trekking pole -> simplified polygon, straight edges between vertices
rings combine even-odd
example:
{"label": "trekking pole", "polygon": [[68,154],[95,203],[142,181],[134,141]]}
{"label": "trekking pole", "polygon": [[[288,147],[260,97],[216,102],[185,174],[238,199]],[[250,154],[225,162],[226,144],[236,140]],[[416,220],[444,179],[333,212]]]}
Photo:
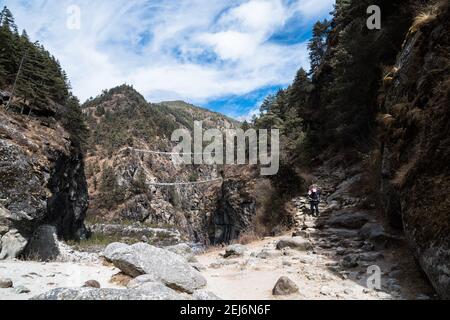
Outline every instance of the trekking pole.
{"label": "trekking pole", "polygon": [[13,86],[12,92],[9,100],[6,106],[6,110],[7,112],[12,101],[14,96],[17,83],[22,67],[27,54],[28,53],[25,53],[21,60],[21,61],[18,72],[17,72],[15,80]]}

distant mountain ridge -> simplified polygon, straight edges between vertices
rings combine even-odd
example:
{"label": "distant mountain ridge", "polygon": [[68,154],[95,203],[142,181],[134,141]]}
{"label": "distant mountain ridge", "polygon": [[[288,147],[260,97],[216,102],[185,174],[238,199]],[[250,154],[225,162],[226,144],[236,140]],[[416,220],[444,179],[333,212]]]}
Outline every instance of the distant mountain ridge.
{"label": "distant mountain ridge", "polygon": [[[104,92],[99,96],[86,102],[82,107],[90,132],[88,143],[86,165],[86,173],[89,186],[90,204],[88,215],[91,221],[119,223],[130,222],[162,227],[175,227],[188,239],[204,243],[225,237],[220,230],[227,228],[235,223],[222,217],[215,219],[215,214],[222,215],[224,211],[217,208],[225,204],[221,199],[226,188],[219,182],[196,185],[157,187],[153,183],[163,183],[194,182],[218,179],[227,170],[224,166],[192,165],[175,164],[169,155],[144,153],[138,150],[171,151],[174,145],[170,138],[173,131],[181,128],[192,130],[195,121],[203,121],[203,129],[217,129],[236,128],[240,123],[220,114],[180,101],[157,103],[149,103],[131,86],[123,85]],[[227,212],[236,216],[242,216],[232,212],[254,202],[245,195],[236,194],[233,202],[238,205],[227,205]],[[249,216],[253,215],[255,206],[246,211]],[[246,188],[245,181],[238,188]],[[230,237],[233,233],[228,232],[226,237]],[[239,204],[241,198],[245,206]],[[215,221],[222,226],[217,228]]]}

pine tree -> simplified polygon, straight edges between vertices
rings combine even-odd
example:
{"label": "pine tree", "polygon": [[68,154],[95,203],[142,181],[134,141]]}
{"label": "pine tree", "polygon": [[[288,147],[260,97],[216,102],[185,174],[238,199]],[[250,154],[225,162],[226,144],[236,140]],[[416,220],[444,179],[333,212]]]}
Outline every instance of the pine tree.
{"label": "pine tree", "polygon": [[13,32],[14,34],[18,34],[18,28],[16,24],[13,16],[10,10],[5,6],[1,12],[0,14],[1,20],[0,18],[1,23],[1,26],[7,28]]}
{"label": "pine tree", "polygon": [[17,55],[18,47],[18,35],[14,32],[16,27],[11,12],[5,7],[1,13],[0,36],[0,67],[4,76],[3,81],[7,83],[11,82],[18,67],[19,62],[18,53]]}
{"label": "pine tree", "polygon": [[310,73],[313,74],[317,71],[321,64],[323,58],[326,52],[327,46],[327,39],[330,29],[331,23],[325,19],[326,20],[316,22],[313,28],[313,36],[308,45],[309,53],[311,64],[311,69]]}
{"label": "pine tree", "polygon": [[87,140],[89,135],[85,119],[81,110],[79,99],[74,96],[71,93],[62,112],[59,116],[61,117],[63,127],[70,133],[72,141],[75,147],[80,148],[84,150],[86,146]]}
{"label": "pine tree", "polygon": [[288,103],[290,107],[295,109],[300,114],[302,107],[304,110],[307,106],[307,102],[312,89],[312,85],[307,73],[302,67],[298,72],[294,81],[293,85],[290,87],[288,97]]}

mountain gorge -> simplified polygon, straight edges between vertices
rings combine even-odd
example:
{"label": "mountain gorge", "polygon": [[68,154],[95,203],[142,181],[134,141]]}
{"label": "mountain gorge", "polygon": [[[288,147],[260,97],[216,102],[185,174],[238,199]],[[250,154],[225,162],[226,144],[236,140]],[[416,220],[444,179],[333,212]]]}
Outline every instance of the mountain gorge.
{"label": "mountain gorge", "polygon": [[[100,96],[85,103],[82,107],[91,133],[88,142],[86,164],[91,203],[87,220],[115,223],[139,223],[143,226],[163,227],[179,230],[187,240],[205,244],[232,240],[239,236],[237,219],[242,219],[241,211],[248,209],[246,225],[241,225],[242,230],[250,226],[251,218],[255,213],[254,197],[247,196],[229,181],[231,174],[240,177],[243,170],[232,169],[227,166],[187,165],[174,163],[170,153],[175,145],[171,140],[172,132],[178,129],[193,130],[194,121],[202,121],[204,130],[213,128],[222,130],[236,128],[240,124],[222,115],[178,101],[155,104],[147,103],[144,98],[131,87],[125,85],[105,92]],[[244,198],[241,202],[251,202],[250,208],[240,207],[240,203],[231,206],[223,197],[231,197],[228,193]],[[226,217],[221,216],[220,206],[227,206],[229,212]],[[230,232],[227,228],[236,229]],[[226,182],[222,184],[222,177]]]}
{"label": "mountain gorge", "polygon": [[[403,232],[415,257],[440,295],[448,298],[450,279],[448,264],[450,207],[445,195],[449,189],[448,144],[449,116],[449,48],[448,24],[450,12],[448,1],[337,1],[333,21],[318,22],[314,29],[314,36],[309,45],[312,64],[311,78],[301,69],[292,86],[269,98],[263,106],[266,113],[255,121],[257,126],[278,125],[286,132],[285,151],[287,163],[300,168],[318,168],[331,159],[339,159],[344,167],[362,167],[361,185],[352,192],[366,199],[358,205],[363,208],[378,208],[385,218],[387,225]],[[378,5],[383,13],[381,30],[368,30],[366,24],[368,5]],[[292,118],[285,115],[293,112],[301,122],[300,129],[305,134],[298,137],[289,137]],[[296,105],[291,101],[303,101]]]}
{"label": "mountain gorge", "polygon": [[[406,279],[404,286],[416,296],[429,281],[440,298],[450,298],[450,203],[447,194],[450,189],[449,161],[450,69],[450,6],[448,1],[337,0],[331,19],[317,22],[309,46],[311,70],[300,69],[292,85],[266,98],[259,114],[249,123],[240,123],[223,115],[180,101],[150,103],[130,85],[122,85],[108,90],[80,105],[58,61],[39,44],[31,42],[25,32],[19,35],[11,13],[5,7],[0,20],[0,193],[0,259],[38,259],[34,248],[48,246],[42,231],[50,226],[58,238],[86,251],[98,253],[112,242],[126,242],[131,246],[114,243],[103,254],[129,277],[138,279],[142,265],[132,270],[123,267],[128,254],[135,254],[148,270],[143,251],[164,255],[181,265],[198,281],[197,271],[202,269],[191,255],[190,249],[237,242],[250,245],[255,251],[246,255],[239,245],[227,249],[217,262],[207,255],[200,259],[210,263],[206,272],[213,281],[220,269],[240,260],[238,268],[232,269],[232,284],[239,267],[252,282],[252,273],[264,268],[259,262],[272,268],[266,273],[289,270],[294,274],[303,272],[302,281],[315,281],[319,276],[311,270],[320,262],[321,272],[337,283],[349,279],[358,284],[367,267],[374,264],[384,267],[383,278],[398,274]],[[195,121],[203,121],[203,129],[280,129],[280,170],[275,176],[261,177],[257,165],[185,165],[173,161],[171,135],[177,128],[193,132]],[[313,183],[323,190],[320,217],[310,217],[305,194]],[[367,29],[367,8],[377,4],[383,13],[381,30]],[[142,242],[182,253],[184,259],[144,246]],[[386,284],[388,298],[401,297],[397,283]],[[328,290],[313,288],[319,296]],[[192,294],[197,288],[181,291]],[[230,262],[228,255],[240,257]],[[170,283],[169,289],[181,288]],[[421,278],[419,270],[424,272],[426,279]],[[289,233],[289,239],[278,238]],[[262,251],[258,241],[264,241]]]}

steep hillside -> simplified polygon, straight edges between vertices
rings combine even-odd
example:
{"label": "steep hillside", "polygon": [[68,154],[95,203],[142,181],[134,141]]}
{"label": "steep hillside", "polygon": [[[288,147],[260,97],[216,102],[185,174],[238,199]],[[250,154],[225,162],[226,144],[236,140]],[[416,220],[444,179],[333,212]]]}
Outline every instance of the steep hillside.
{"label": "steep hillside", "polygon": [[450,299],[450,201],[448,197],[450,186],[450,52],[450,5],[446,2],[440,5],[430,6],[417,17],[412,26],[390,75],[391,79],[385,81],[383,92],[380,96],[380,108],[383,112],[380,116],[382,125],[381,174],[382,178],[380,190],[384,210],[392,223],[402,225],[406,236],[420,264],[441,296]]}
{"label": "steep hillside", "polygon": [[[299,185],[290,181],[293,172],[297,172],[312,183],[321,183],[305,174],[323,166],[329,160],[338,157],[341,164],[348,168],[360,168],[362,172],[358,186],[352,192],[363,200],[357,207],[364,208],[377,208],[391,226],[403,231],[416,258],[441,297],[449,298],[449,260],[450,209],[446,194],[450,191],[448,158],[449,146],[448,136],[449,128],[449,6],[448,1],[353,1],[337,0],[332,21],[323,21],[316,24],[309,47],[312,64],[311,76],[301,69],[293,84],[273,97],[269,97],[261,107],[262,114],[254,123],[255,127],[279,126],[284,134],[284,154],[282,166],[296,168],[288,174],[282,171],[275,178],[296,189]],[[369,5],[379,5],[383,16],[381,30],[370,30],[366,27],[367,15],[366,10]]]}
{"label": "steep hillside", "polygon": [[78,101],[69,91],[69,84],[57,60],[39,44],[31,42],[25,32],[19,35],[11,13],[6,7],[1,13],[0,40],[2,47],[0,51],[0,89],[2,96],[0,109],[0,260],[27,257],[36,253],[30,251],[30,245],[35,239],[39,243],[39,230],[42,225],[51,225],[61,239],[68,240],[85,238],[88,233],[83,223],[88,204],[87,184],[84,173],[83,146],[86,131]]}
{"label": "steep hillside", "polygon": [[[191,165],[175,165],[170,155],[158,152],[171,152],[175,144],[170,141],[172,132],[181,128],[192,130],[196,120],[203,121],[203,128],[223,129],[236,127],[237,122],[215,113],[181,102],[166,102],[159,104],[148,104],[144,98],[131,87],[121,86],[105,92],[100,96],[84,104],[83,109],[91,132],[88,145],[87,171],[91,202],[89,217],[92,222],[129,223],[139,222],[144,226],[162,227],[178,229],[188,239],[203,243],[227,240],[238,237],[239,231],[250,225],[250,221],[246,220],[246,225],[238,225],[228,216],[234,213],[225,214],[219,206],[227,206],[228,211],[241,210],[238,203],[233,206],[224,204],[221,199],[224,193],[228,193],[227,183],[223,184],[221,178],[229,179],[237,176],[228,172],[236,171],[223,166]],[[233,186],[234,196],[252,202],[247,194],[240,194]],[[241,219],[240,214],[235,214],[235,219]],[[254,207],[248,215],[254,215]],[[167,183],[176,185],[160,185]]]}

